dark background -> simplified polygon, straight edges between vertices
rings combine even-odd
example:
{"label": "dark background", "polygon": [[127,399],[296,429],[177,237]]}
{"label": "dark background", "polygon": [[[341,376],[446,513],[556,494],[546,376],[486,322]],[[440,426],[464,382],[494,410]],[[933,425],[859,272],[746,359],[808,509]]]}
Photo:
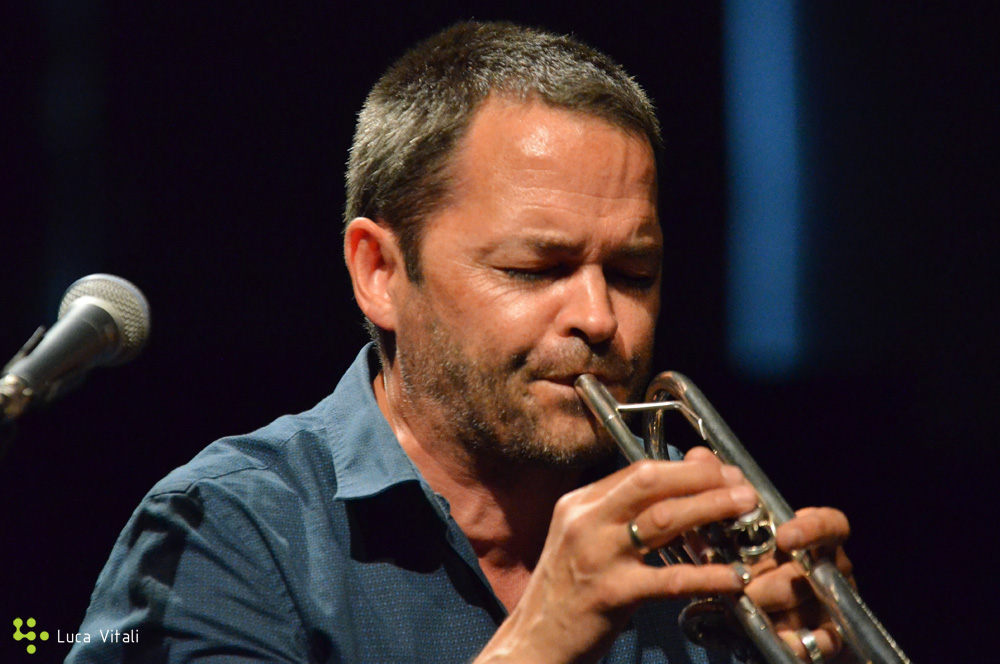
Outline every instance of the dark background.
{"label": "dark background", "polygon": [[[850,551],[863,595],[916,662],[986,662],[997,609],[994,446],[998,409],[996,330],[999,76],[998,20],[992,2],[800,2],[798,42],[807,220],[805,247],[806,355],[796,375],[765,381],[741,375],[727,359],[725,307],[726,178],[720,5],[693,1],[632,9],[623,3],[440,3],[224,2],[173,3],[53,1],[6,3],[0,19],[0,250],[0,362],[12,355],[39,323],[51,324],[64,289],[77,278],[96,271],[121,275],[141,286],[153,306],[153,334],[143,357],[120,369],[93,372],[85,387],[49,409],[23,417],[15,444],[1,463],[0,622],[35,616],[41,630],[75,632],[110,548],[135,505],[154,482],[218,436],[251,430],[282,413],[305,409],[330,391],[365,339],[341,257],[342,173],[357,111],[376,76],[411,44],[459,18],[510,19],[575,34],[618,59],[657,101],[668,147],[662,169],[668,281],[656,367],[680,369],[696,379],[793,505],[836,504],[852,518]],[[50,642],[29,658],[20,643],[1,637],[1,661],[58,661],[68,649]]]}

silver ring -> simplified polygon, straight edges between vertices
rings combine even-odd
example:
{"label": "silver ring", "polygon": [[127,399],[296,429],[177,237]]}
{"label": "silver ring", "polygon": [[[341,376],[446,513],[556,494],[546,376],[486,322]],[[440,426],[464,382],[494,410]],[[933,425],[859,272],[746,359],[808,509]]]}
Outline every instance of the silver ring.
{"label": "silver ring", "polygon": [[633,520],[629,520],[627,525],[629,537],[634,547],[640,555],[646,555],[650,550],[643,540],[639,533],[637,526]]}
{"label": "silver ring", "polygon": [[749,568],[740,562],[733,562],[730,566],[738,575],[744,586],[748,585],[752,580],[752,573]]}
{"label": "silver ring", "polygon": [[823,664],[825,660],[819,647],[817,640],[811,630],[807,629],[800,629],[796,634],[808,654],[810,661],[814,664]]}

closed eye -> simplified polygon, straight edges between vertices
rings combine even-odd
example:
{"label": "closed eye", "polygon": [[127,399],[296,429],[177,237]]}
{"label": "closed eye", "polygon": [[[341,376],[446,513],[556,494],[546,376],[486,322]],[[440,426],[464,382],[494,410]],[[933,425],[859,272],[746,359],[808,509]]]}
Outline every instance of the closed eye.
{"label": "closed eye", "polygon": [[[501,268],[501,272],[510,279],[521,282],[535,284],[555,281],[570,276],[575,269],[572,265],[560,264],[551,266],[535,267]],[[658,271],[611,269],[605,269],[605,278],[610,286],[627,291],[647,291],[655,287],[659,276]]]}
{"label": "closed eye", "polygon": [[573,270],[569,266],[559,265],[552,266],[515,268],[501,268],[502,272],[511,279],[518,281],[535,283],[546,281],[554,281],[570,274]]}
{"label": "closed eye", "polygon": [[635,272],[619,270],[610,270],[606,272],[606,278],[609,284],[628,290],[649,290],[655,286],[659,275],[655,272]]}

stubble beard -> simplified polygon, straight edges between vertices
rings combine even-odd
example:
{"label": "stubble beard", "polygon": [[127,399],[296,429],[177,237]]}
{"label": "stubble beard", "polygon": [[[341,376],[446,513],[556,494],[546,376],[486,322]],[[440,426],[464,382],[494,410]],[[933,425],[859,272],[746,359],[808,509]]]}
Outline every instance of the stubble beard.
{"label": "stubble beard", "polygon": [[[574,372],[592,372],[615,376],[628,385],[630,401],[642,396],[649,371],[649,359],[644,357],[625,358],[611,351],[597,355],[581,339],[569,339],[561,350],[541,358],[527,350],[509,357],[475,358],[465,352],[441,322],[425,312],[421,320],[422,333],[397,340],[396,353],[404,398],[417,408],[432,407],[439,413],[446,429],[442,434],[453,437],[476,459],[507,464],[570,468],[590,466],[612,456],[616,447],[609,434],[589,417],[581,400],[575,396],[545,407],[528,391],[532,381],[548,376],[562,376]],[[574,419],[574,426],[558,426],[567,417]]]}

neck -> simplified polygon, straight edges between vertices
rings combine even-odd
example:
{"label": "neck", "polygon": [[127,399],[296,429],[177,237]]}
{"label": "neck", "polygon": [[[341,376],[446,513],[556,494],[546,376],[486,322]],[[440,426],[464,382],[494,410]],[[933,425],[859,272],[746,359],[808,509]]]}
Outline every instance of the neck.
{"label": "neck", "polygon": [[524,573],[529,574],[536,564],[546,537],[555,503],[565,493],[581,485],[584,470],[580,468],[561,468],[522,464],[474,453],[462,443],[446,434],[447,428],[432,408],[407,407],[405,400],[394,392],[392,382],[387,386],[384,373],[380,373],[373,382],[377,402],[403,448],[430,486],[450,503],[452,516],[469,539],[487,575],[496,586],[497,582],[490,570],[499,575]]}

